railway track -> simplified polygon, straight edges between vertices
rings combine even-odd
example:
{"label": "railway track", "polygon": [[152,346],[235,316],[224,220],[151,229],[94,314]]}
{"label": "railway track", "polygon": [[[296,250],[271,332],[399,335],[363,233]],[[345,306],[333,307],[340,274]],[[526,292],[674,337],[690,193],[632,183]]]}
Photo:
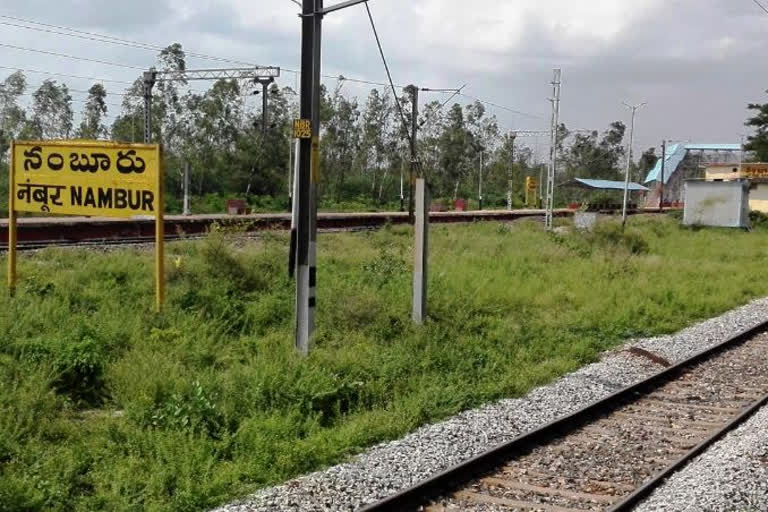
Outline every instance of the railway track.
{"label": "railway track", "polygon": [[531,512],[628,511],[646,497],[670,475],[768,403],[768,321],[741,333],[681,363],[667,368],[653,376],[541,428],[530,432],[362,510],[368,512],[420,510],[425,512],[502,510]]}
{"label": "railway track", "polygon": [[[18,224],[18,246],[20,250],[30,250],[53,246],[85,246],[130,245],[150,243],[154,242],[154,220],[150,218],[116,219],[65,217],[21,217]],[[165,221],[166,240],[173,240],[183,237],[202,236],[214,223],[238,225],[246,235],[260,232],[290,229],[290,214],[257,214],[240,216],[216,215],[166,216]],[[319,213],[318,218],[318,229],[327,231],[375,229],[385,225],[408,224],[408,214],[403,212],[378,212],[374,213]],[[430,223],[467,223],[485,221],[511,221],[529,218],[534,219],[543,218],[544,210],[501,210],[497,211],[451,212],[431,212]],[[8,231],[7,219],[0,219],[0,250],[7,249]],[[561,209],[554,212],[557,217],[565,217],[573,214],[572,210]],[[631,213],[658,213],[658,209],[636,210]]]}

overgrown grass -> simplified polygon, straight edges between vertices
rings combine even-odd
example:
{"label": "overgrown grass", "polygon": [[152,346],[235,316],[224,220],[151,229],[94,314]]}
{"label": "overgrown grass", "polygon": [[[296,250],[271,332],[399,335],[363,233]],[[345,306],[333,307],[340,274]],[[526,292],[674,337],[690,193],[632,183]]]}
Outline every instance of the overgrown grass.
{"label": "overgrown grass", "polygon": [[318,274],[319,333],[310,358],[297,357],[292,348],[292,282],[286,277],[287,241],[282,234],[237,246],[219,231],[203,242],[185,242],[168,246],[168,306],[162,315],[152,314],[152,255],[143,251],[50,250],[21,256],[18,296],[0,295],[0,510],[203,510],[251,491],[336,462],[379,441],[396,438],[418,426],[501,397],[518,396],[586,363],[627,337],[670,332],[768,293],[768,280],[761,279],[768,250],[768,231],[684,230],[671,220],[634,219],[625,235],[616,225],[603,226],[593,234],[546,234],[533,224],[434,227],[431,234],[430,318],[424,329],[409,324],[411,232],[403,227],[373,233],[321,235]]}

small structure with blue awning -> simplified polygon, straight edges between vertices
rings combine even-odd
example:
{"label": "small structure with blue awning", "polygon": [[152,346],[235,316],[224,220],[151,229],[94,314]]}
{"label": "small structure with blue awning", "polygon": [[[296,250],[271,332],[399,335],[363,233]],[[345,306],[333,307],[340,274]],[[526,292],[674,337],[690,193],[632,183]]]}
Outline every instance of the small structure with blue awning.
{"label": "small structure with blue awning", "polygon": [[[568,186],[596,190],[619,190],[623,191],[625,187],[625,183],[622,181],[616,181],[595,179],[576,178],[566,183],[562,186]],[[648,192],[649,188],[637,183],[629,182],[629,191],[637,191]]]}
{"label": "small structure with blue awning", "polygon": [[[609,180],[580,178],[574,178],[562,184],[561,187],[591,191],[595,192],[600,191],[605,192],[601,195],[595,194],[573,193],[572,198],[580,202],[571,202],[568,207],[575,208],[580,208],[583,200],[588,199],[589,210],[593,210],[612,209],[621,208],[623,201],[623,193],[625,186],[625,182]],[[630,182],[628,188],[631,193],[647,193],[650,189],[638,183]],[[637,204],[633,204],[630,200],[629,208],[635,208]]]}

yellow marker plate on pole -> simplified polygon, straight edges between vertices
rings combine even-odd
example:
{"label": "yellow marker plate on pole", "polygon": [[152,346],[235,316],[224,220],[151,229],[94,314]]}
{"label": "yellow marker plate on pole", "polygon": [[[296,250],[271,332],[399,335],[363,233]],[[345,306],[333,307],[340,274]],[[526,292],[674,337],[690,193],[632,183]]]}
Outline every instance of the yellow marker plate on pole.
{"label": "yellow marker plate on pole", "polygon": [[307,119],[296,119],[293,123],[293,137],[300,139],[312,139],[312,134],[311,121]]}

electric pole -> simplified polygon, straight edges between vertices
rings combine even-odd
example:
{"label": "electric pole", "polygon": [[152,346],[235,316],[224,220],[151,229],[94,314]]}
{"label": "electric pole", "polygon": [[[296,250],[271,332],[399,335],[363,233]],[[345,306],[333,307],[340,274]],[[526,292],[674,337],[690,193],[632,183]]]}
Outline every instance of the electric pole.
{"label": "electric pole", "polygon": [[262,136],[265,137],[267,132],[268,112],[268,90],[270,85],[275,82],[274,77],[259,77],[254,81],[262,85],[262,96],[263,94],[262,103]]}
{"label": "electric pole", "polygon": [[660,206],[660,211],[663,212],[664,198],[665,174],[666,152],[666,140],[663,140],[662,145],[661,171],[660,190],[659,196]]}
{"label": "electric pole", "polygon": [[296,291],[295,298],[296,318],[295,345],[300,354],[308,354],[315,326],[316,288],[317,200],[317,184],[319,173],[319,158],[321,65],[322,19],[327,14],[362,3],[368,0],[347,0],[325,8],[322,0],[302,0],[301,82],[300,91],[300,119],[297,124],[302,127],[309,121],[311,134],[307,137],[302,133],[298,158],[298,173],[296,177],[298,193],[294,197],[296,216],[297,239],[296,246]]}
{"label": "electric pole", "polygon": [[513,180],[515,160],[514,161],[515,153],[515,143],[517,138],[517,134],[513,131],[510,135],[511,144],[510,142],[510,170],[508,174],[507,191],[506,196],[507,206],[507,210],[512,210],[512,202]]}
{"label": "electric pole", "polygon": [[479,179],[478,195],[479,199],[479,210],[482,211],[483,209],[483,172],[484,162],[483,153],[481,150],[480,156]]}
{"label": "electric pole", "polygon": [[415,179],[417,172],[417,146],[418,114],[419,88],[414,85],[409,85],[404,89],[406,93],[410,94],[412,103],[411,136],[409,141],[410,147],[410,157],[411,161],[410,166],[409,189],[409,221],[412,225],[415,219],[414,214],[414,207]]}
{"label": "electric pole", "polygon": [[558,133],[560,109],[561,80],[562,74],[561,69],[557,68],[554,71],[552,84],[553,88],[552,107],[551,139],[550,160],[547,178],[547,183],[545,225],[547,230],[552,230],[553,226],[554,192],[554,183],[556,174],[558,139]]}
{"label": "electric pole", "polygon": [[627,206],[629,194],[630,170],[631,168],[633,143],[635,120],[637,110],[648,104],[644,102],[638,105],[630,105],[625,102],[623,104],[629,109],[631,110],[631,116],[630,135],[627,158],[625,180],[622,214],[622,226],[626,225],[627,213]]}

